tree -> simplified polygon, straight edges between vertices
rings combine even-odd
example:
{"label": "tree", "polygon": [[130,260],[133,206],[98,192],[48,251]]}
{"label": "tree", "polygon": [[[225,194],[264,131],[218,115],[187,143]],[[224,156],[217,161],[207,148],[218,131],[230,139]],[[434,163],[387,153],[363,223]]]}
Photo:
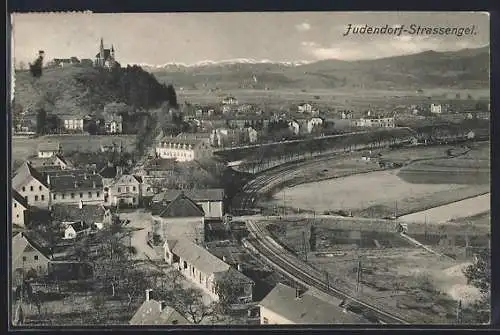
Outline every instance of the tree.
{"label": "tree", "polygon": [[38,135],[42,135],[45,134],[46,124],[47,117],[47,113],[44,109],[40,109],[39,111],[38,109],[36,120],[36,132]]}
{"label": "tree", "polygon": [[167,100],[172,107],[177,108],[179,107],[176,94],[174,87],[170,84],[171,85],[168,85],[166,89],[167,93]]}
{"label": "tree", "polygon": [[478,288],[482,295],[480,299],[471,306],[468,309],[473,322],[486,323],[490,322],[490,306],[491,284],[491,250],[486,248],[477,253],[477,261],[473,264],[464,269],[464,274],[467,279],[468,284],[470,284]]}
{"label": "tree", "polygon": [[227,312],[230,306],[238,302],[238,299],[241,295],[243,289],[242,282],[237,279],[231,275],[231,271],[225,273],[222,277],[217,280],[215,284],[215,291],[219,298],[219,305],[223,312]]}
{"label": "tree", "polygon": [[175,295],[170,296],[170,301],[174,308],[195,324],[199,324],[205,319],[216,314],[217,308],[217,304],[213,303],[206,305],[203,300],[203,297],[199,289],[192,288],[187,289],[175,291]]}

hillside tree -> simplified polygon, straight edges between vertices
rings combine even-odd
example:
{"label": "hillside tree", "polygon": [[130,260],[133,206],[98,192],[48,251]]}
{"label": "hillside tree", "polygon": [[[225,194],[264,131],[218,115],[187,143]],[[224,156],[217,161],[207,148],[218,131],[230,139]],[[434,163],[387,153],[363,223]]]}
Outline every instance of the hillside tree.
{"label": "hillside tree", "polygon": [[473,322],[488,323],[490,320],[490,312],[491,280],[491,250],[486,248],[477,253],[477,261],[464,269],[464,274],[467,279],[468,284],[470,284],[478,288],[481,294],[481,298],[471,306],[469,307],[469,311],[473,319]]}

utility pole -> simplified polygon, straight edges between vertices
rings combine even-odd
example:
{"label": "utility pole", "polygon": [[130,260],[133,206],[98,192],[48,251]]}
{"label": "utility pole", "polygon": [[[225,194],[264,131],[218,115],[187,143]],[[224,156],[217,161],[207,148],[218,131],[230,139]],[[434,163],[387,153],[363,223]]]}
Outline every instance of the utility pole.
{"label": "utility pole", "polygon": [[307,250],[306,241],[305,232],[302,232],[303,242],[303,250],[304,254],[305,262],[307,262]]}
{"label": "utility pole", "polygon": [[329,278],[329,274],[326,270],[325,272],[326,280],[327,288],[328,292],[330,289]]}
{"label": "utility pole", "polygon": [[456,321],[458,324],[462,323],[462,302],[463,301],[459,300],[457,308],[456,317]]}
{"label": "utility pole", "polygon": [[357,270],[357,274],[356,289],[356,293],[359,294],[360,287],[361,275],[362,268],[361,267],[361,259],[358,260]]}

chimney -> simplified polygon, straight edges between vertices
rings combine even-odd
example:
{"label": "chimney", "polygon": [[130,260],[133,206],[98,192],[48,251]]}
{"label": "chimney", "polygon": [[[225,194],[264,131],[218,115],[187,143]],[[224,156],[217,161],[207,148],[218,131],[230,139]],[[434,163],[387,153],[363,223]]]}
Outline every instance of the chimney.
{"label": "chimney", "polygon": [[243,269],[242,264],[238,263],[237,266],[237,270],[240,272],[242,272]]}
{"label": "chimney", "polygon": [[152,291],[151,289],[147,289],[145,290],[146,296],[146,301],[150,301],[150,297],[151,299],[150,295]]}
{"label": "chimney", "polygon": [[81,199],[79,202],[79,209],[82,209],[83,207],[83,202]]}
{"label": "chimney", "polygon": [[159,311],[161,312],[165,309],[166,305],[165,301],[161,300],[160,302],[159,300]]}
{"label": "chimney", "polygon": [[50,185],[50,176],[51,175],[47,174],[47,184]]}
{"label": "chimney", "polygon": [[87,180],[87,175],[88,174],[84,173],[84,179]]}
{"label": "chimney", "polygon": [[222,259],[225,263],[227,259],[226,260],[226,256],[222,256]]}

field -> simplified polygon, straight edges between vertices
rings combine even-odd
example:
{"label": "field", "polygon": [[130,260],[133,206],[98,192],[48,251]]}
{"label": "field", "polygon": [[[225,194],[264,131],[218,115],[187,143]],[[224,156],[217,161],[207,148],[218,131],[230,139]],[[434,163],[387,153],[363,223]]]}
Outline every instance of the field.
{"label": "field", "polygon": [[[384,231],[375,226],[384,224],[375,222],[363,224],[353,219],[350,224],[354,227],[349,228],[349,219],[315,219],[316,237],[315,249],[311,246],[309,229],[311,222],[300,221],[294,222],[276,222],[268,226],[273,237],[299,257],[304,259],[304,239],[307,252],[307,262],[316,268],[327,273],[331,281],[350,290],[355,290],[358,262],[361,261],[361,279],[360,292],[375,298],[385,305],[398,310],[416,320],[427,323],[448,323],[453,321],[457,300],[461,299],[465,306],[478,296],[477,289],[467,285],[461,270],[467,264],[467,259],[464,255],[464,240],[457,235],[455,247],[441,245],[441,238],[432,238],[436,235],[443,236],[460,229],[451,226],[430,227],[426,238],[416,234],[420,241],[441,252],[459,255],[458,261],[436,256],[412,245],[395,232]],[[486,237],[477,235],[471,238],[470,246],[485,246]]]}
{"label": "field", "polygon": [[65,152],[78,151],[85,151],[89,152],[100,151],[100,145],[110,145],[114,143],[118,145],[122,143],[125,151],[130,152],[135,150],[136,135],[97,136],[83,135],[63,135],[59,136],[45,136],[37,138],[12,138],[12,160],[24,160],[29,157],[36,154],[38,146],[41,143],[59,142]]}
{"label": "field", "polygon": [[402,216],[399,219],[404,222],[413,222],[417,221],[421,222],[438,223],[447,222],[455,220],[458,218],[464,218],[473,216],[485,212],[490,211],[491,201],[490,193],[467,199],[422,211]]}

